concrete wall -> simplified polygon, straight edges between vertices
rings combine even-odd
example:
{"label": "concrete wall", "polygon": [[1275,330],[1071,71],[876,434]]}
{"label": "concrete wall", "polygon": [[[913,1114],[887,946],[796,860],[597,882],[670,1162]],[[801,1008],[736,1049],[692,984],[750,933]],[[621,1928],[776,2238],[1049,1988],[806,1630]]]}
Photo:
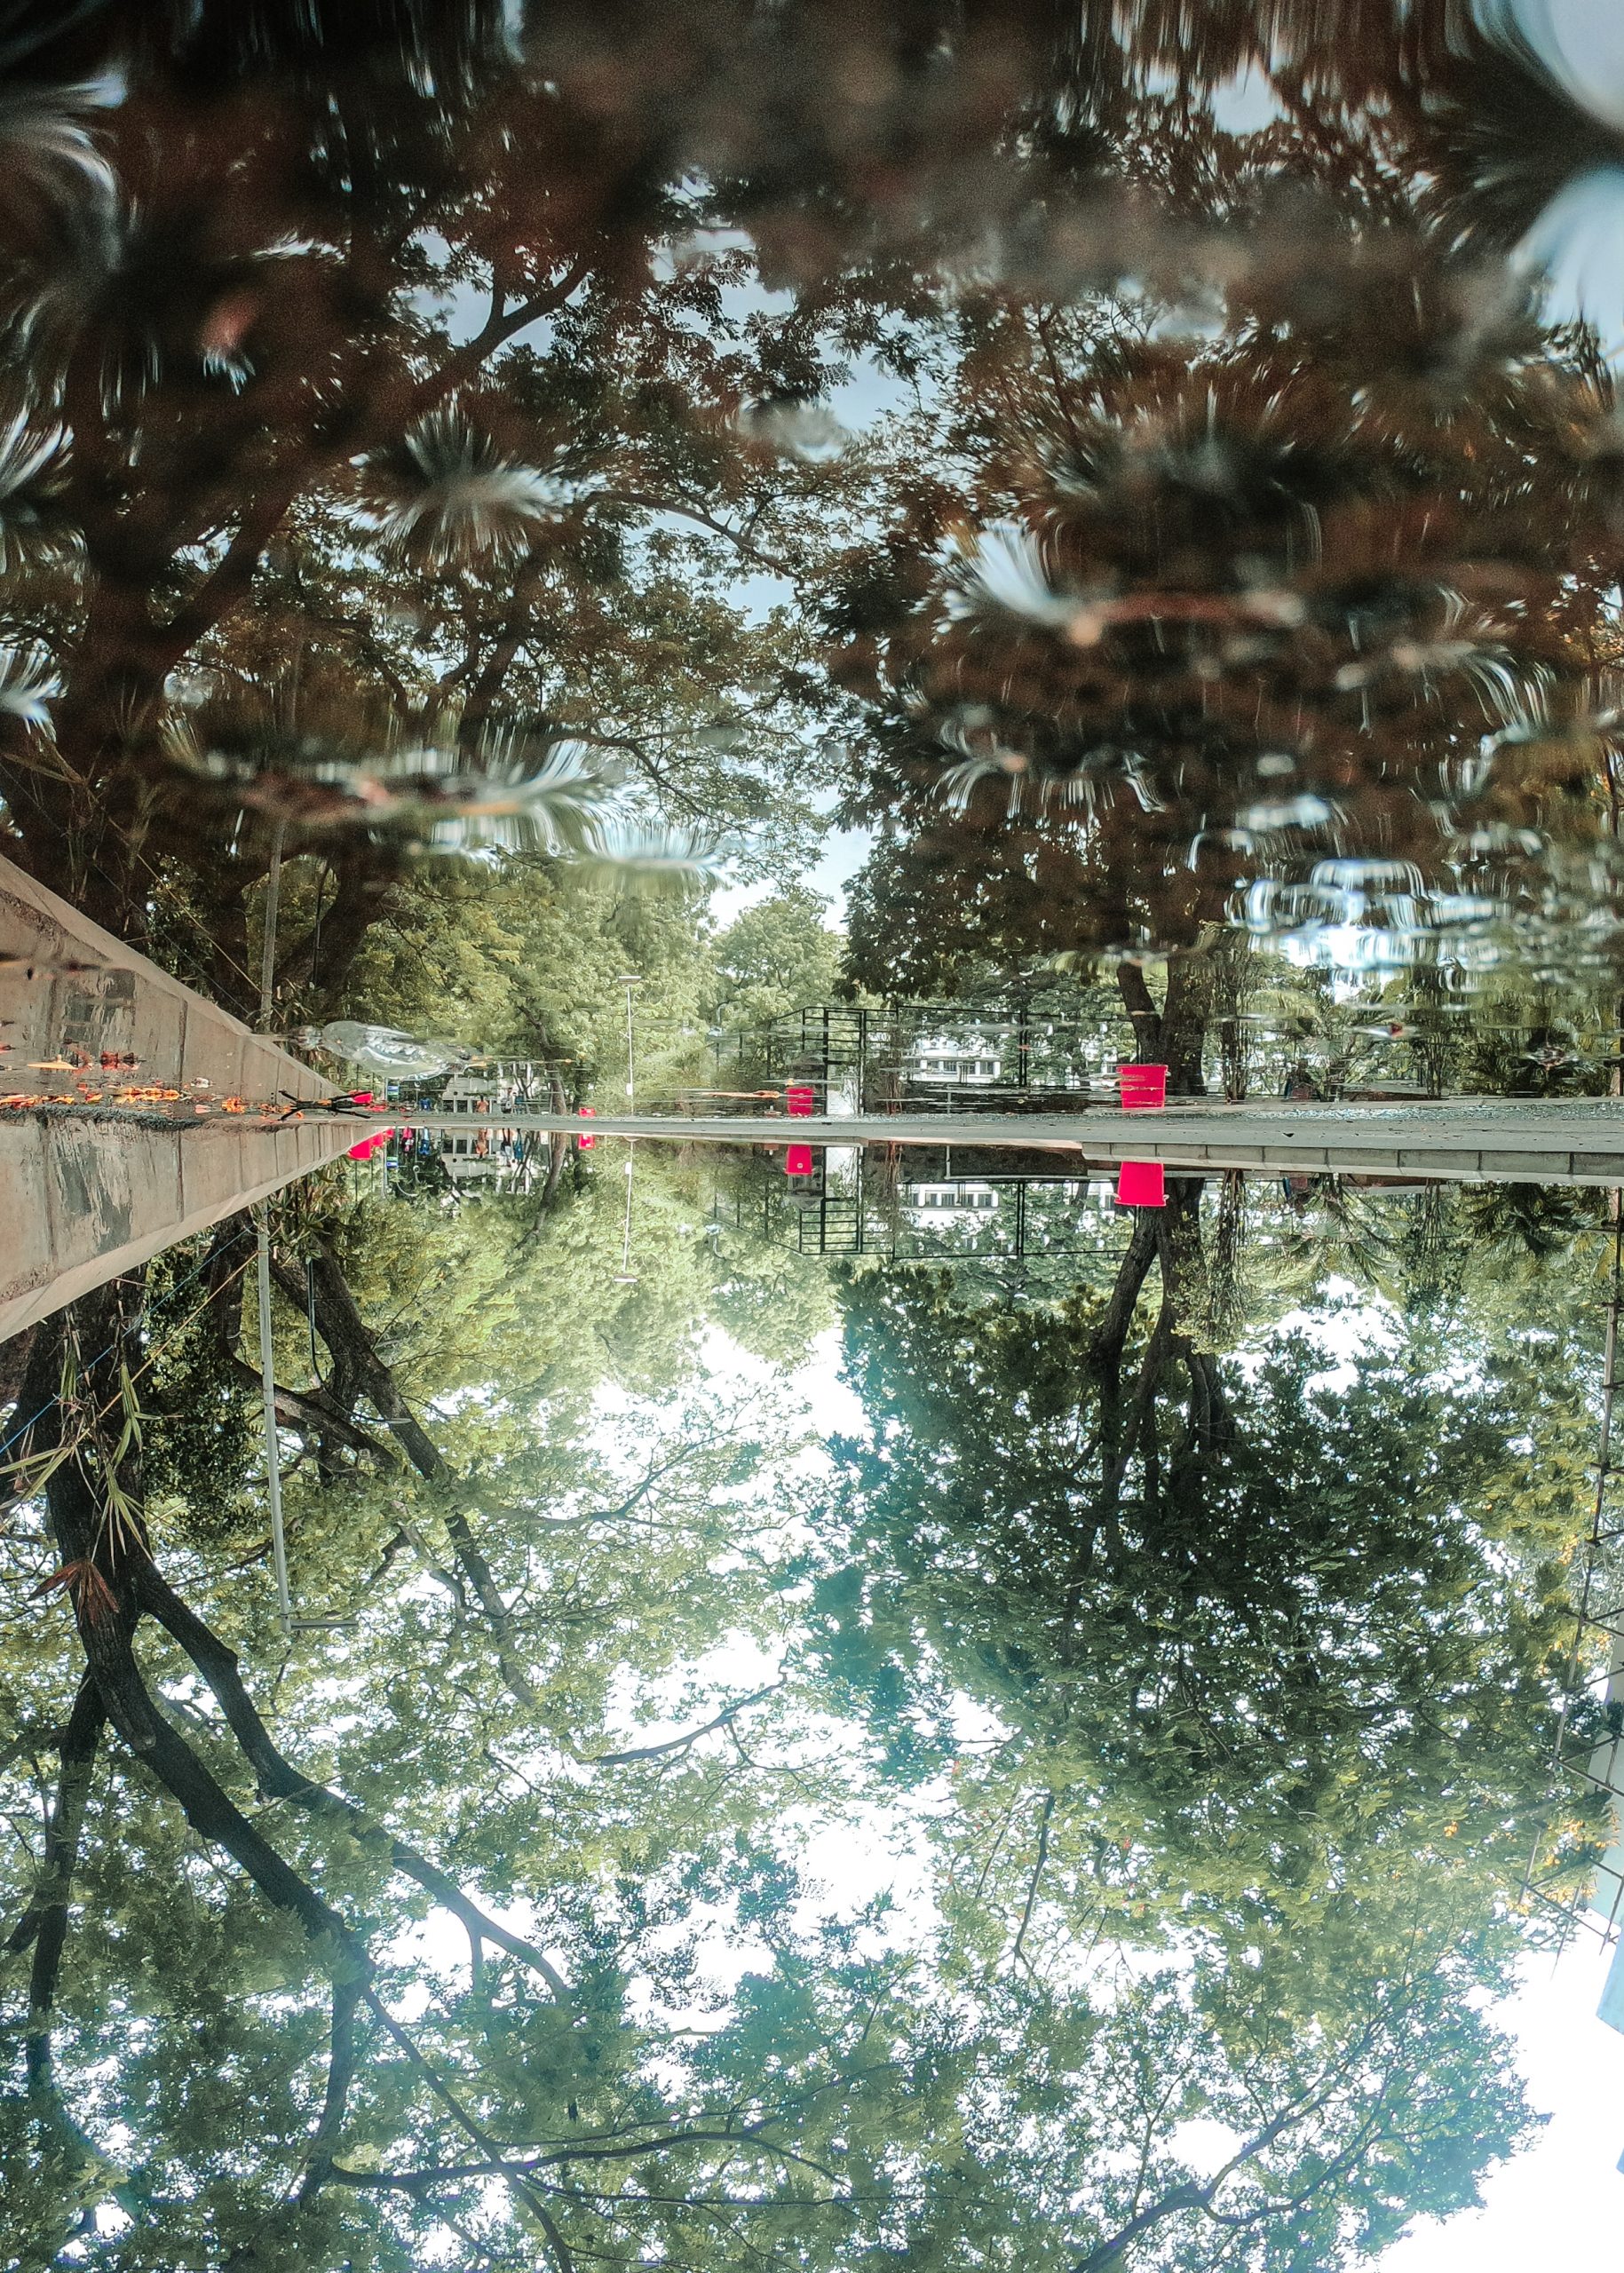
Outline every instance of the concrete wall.
{"label": "concrete wall", "polygon": [[[95,1082],[155,1083],[186,1089],[204,1081],[214,1097],[235,1096],[254,1104],[274,1103],[281,1092],[313,1099],[331,1094],[330,1083],[98,926],[6,860],[0,861],[0,1094],[59,1095],[75,1086],[75,1074],[50,1068],[49,1061],[83,1057],[91,1063],[80,1070]],[[134,1068],[102,1069],[102,1053],[139,1060]]]}

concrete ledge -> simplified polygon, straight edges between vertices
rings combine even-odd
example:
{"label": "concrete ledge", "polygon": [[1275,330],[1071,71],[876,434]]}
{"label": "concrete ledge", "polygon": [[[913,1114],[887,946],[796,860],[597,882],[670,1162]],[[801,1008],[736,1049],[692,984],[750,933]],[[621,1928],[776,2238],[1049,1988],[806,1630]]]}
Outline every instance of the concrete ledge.
{"label": "concrete ledge", "polygon": [[314,1100],[332,1094],[332,1086],[314,1071],[94,923],[9,861],[0,859],[0,1091],[55,1094],[62,1084],[37,1075],[34,1063],[80,1053],[97,1062],[103,1054],[137,1058],[136,1076],[181,1088],[202,1079],[216,1094],[245,1097],[250,1103],[274,1102],[282,1092]]}
{"label": "concrete ledge", "polygon": [[156,1127],[105,1113],[10,1105],[0,1117],[0,1340],[8,1337],[164,1249],[344,1153],[358,1133],[353,1126],[329,1116],[271,1128],[248,1113],[201,1121],[190,1099],[274,1105],[286,1094],[316,1102],[334,1093],[319,1074],[107,932],[4,859],[0,862],[0,1095],[32,1099],[140,1086],[178,1091],[176,1126]]}
{"label": "concrete ledge", "polygon": [[292,1124],[273,1132],[218,1122],[170,1130],[91,1124],[84,1127],[36,1120],[0,1128],[0,1190],[10,1199],[20,1189],[38,1197],[7,1216],[23,1226],[20,1239],[8,1241],[0,1269],[0,1341],[8,1338],[115,1278],[345,1153],[356,1132],[340,1121]]}

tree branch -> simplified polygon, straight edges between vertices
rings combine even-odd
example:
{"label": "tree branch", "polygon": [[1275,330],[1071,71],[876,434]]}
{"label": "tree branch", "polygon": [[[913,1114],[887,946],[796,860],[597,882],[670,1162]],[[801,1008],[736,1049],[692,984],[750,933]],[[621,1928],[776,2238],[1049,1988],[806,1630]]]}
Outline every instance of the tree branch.
{"label": "tree branch", "polygon": [[631,489],[607,489],[596,492],[582,502],[589,506],[600,503],[622,506],[638,511],[669,514],[695,524],[730,544],[744,560],[773,574],[793,580],[796,572],[794,563],[760,549],[746,535],[694,504],[679,498]]}
{"label": "tree branch", "polygon": [[[319,1327],[335,1358],[335,1395],[340,1379],[373,1405],[420,1476],[443,1487],[456,1481],[453,1471],[401,1394],[392,1369],[377,1352],[376,1337],[365,1323],[336,1257],[324,1247],[313,1257],[313,1276]],[[491,1628],[504,1682],[516,1700],[531,1707],[537,1701],[535,1690],[521,1662],[511,1616],[489,1565],[462,1510],[447,1497],[439,1507],[455,1557]],[[305,1286],[282,1263],[273,1262],[273,1276],[286,1295],[303,1305]]]}
{"label": "tree branch", "polygon": [[50,2065],[50,2025],[67,1934],[72,1884],[97,1752],[106,1716],[98,1686],[88,1674],[82,1680],[60,1743],[59,1780],[46,1840],[44,1876],[30,1904],[3,1945],[8,1953],[19,1953],[35,1944],[29,1986],[29,2013],[24,2047],[27,2069],[31,2083],[40,2083]]}
{"label": "tree branch", "polygon": [[303,2207],[313,2201],[330,2175],[357,2064],[356,2011],[363,1990],[360,1981],[347,1978],[333,1983],[329,2061],[322,2110],[308,2149],[305,2168],[294,2199]]}
{"label": "tree branch", "polygon": [[1021,1960],[1024,1942],[1032,1918],[1042,1873],[1047,1860],[1050,1825],[1056,1803],[1056,1794],[1051,1791],[1046,1794],[1040,1813],[1036,1856],[1018,1928],[1011,1952],[1012,1963]]}
{"label": "tree branch", "polygon": [[686,1750],[705,1735],[732,1723],[740,1713],[785,1687],[785,1682],[780,1678],[735,1701],[708,1722],[681,1736],[643,1746],[595,1754],[582,1753],[565,1739],[565,1747],[571,1758],[581,1763],[592,1766],[632,1764]]}
{"label": "tree branch", "polygon": [[404,1841],[375,1822],[358,1805],[299,1771],[277,1747],[243,1683],[236,1654],[176,1592],[148,1558],[134,1572],[134,1587],[142,1607],[159,1620],[186,1653],[211,1691],[265,1795],[341,1818],[359,1841],[387,1841],[392,1863],[462,1921],[469,1933],[498,1945],[537,1974],[561,2004],[569,2000],[569,1985],[540,1950],[482,1911],[444,1871]]}

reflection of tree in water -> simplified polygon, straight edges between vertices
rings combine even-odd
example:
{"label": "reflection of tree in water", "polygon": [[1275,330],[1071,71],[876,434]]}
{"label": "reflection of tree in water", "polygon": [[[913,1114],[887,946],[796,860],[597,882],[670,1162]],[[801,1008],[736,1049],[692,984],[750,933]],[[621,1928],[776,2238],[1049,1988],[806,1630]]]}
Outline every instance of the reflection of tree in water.
{"label": "reflection of tree in water", "polygon": [[[35,1414],[23,1477],[50,1527],[21,1537],[73,1611],[83,1675],[64,1698],[45,1879],[16,1905],[9,1949],[30,1966],[25,2078],[4,2104],[14,2237],[43,2265],[103,2214],[129,2222],[132,2263],[197,2245],[235,2263],[333,2265],[375,2244],[402,2263],[422,2233],[467,2213],[498,2246],[509,2217],[566,2265],[598,2234],[637,2262],[648,2220],[712,2196],[718,2166],[800,2167],[757,2092],[745,2122],[725,2027],[709,2047],[721,2082],[688,2062],[688,2030],[633,2024],[628,1995],[681,2001],[693,1964],[693,1905],[750,1897],[764,1921],[790,1899],[711,1763],[687,1773],[693,1747],[761,1704],[772,1687],[724,1699],[684,1738],[623,1749],[592,1738],[624,1652],[614,1637],[653,1609],[679,1658],[729,1623],[719,1599],[704,1604],[708,1505],[751,1465],[739,1430],[693,1407],[677,1433],[646,1435],[629,1478],[487,1413],[460,1469],[407,1401],[329,1251],[316,1252],[313,1280],[328,1378],[316,1394],[289,1397],[282,1418],[317,1453],[319,1485],[289,1502],[310,1611],[348,1615],[349,1632],[297,1644],[273,1737],[231,1649],[191,1605],[219,1585],[218,1541],[181,1512],[183,1547],[154,1543],[142,1509],[143,1430],[122,1431],[117,1354],[66,1372],[82,1331],[138,1352],[117,1290],[37,1336],[21,1409]],[[391,1945],[428,1904],[466,1932],[465,1986]],[[831,2087],[798,2062],[781,2111],[804,2149],[800,2095]],[[61,1974],[75,1867],[86,1929]],[[254,1889],[195,1873],[199,1856],[230,1859]],[[704,1785],[710,1828],[695,1841],[680,1826]],[[503,2174],[509,2208],[490,2219],[481,2173]],[[210,1480],[169,1461],[167,1479],[206,1499]],[[736,2207],[745,2230],[772,2210],[745,2186]],[[595,1896],[590,1889],[606,1840],[622,1862]],[[541,1905],[535,1928],[511,1922],[515,1889]],[[649,2195],[647,2158],[683,2164]],[[551,1756],[558,1811],[535,1797]],[[110,2055],[118,2089],[97,2087],[90,2071]],[[121,2131],[121,2168],[91,2140]],[[372,2175],[384,2149],[409,2183]],[[303,1314],[304,1275],[276,1271]],[[210,2098],[218,2074],[229,2077],[230,2115]],[[60,1667],[28,1709],[51,1711]],[[843,1991],[831,1973],[828,2018],[839,2029]],[[604,1582],[626,1549],[629,1588]],[[580,2181],[587,2164],[606,2174],[606,2192]],[[101,1754],[105,1723],[128,1750]],[[610,1778],[583,1810],[582,1779]],[[675,2060],[688,2094],[669,2098]]]}
{"label": "reflection of tree in water", "polygon": [[[1110,1292],[1045,1311],[961,1308],[940,1280],[860,1279],[849,1293],[849,1363],[877,1425],[875,1438],[850,1450],[846,1517],[882,1555],[864,1588],[901,1624],[842,1628],[858,1661],[916,1634],[922,1695],[934,1694],[929,1635],[947,1617],[960,1675],[981,1648],[989,1689],[1017,1710],[1028,1671],[1034,1709],[1066,1716],[1078,1692],[1036,1679],[1037,1669],[1086,1668],[1086,1687],[1106,1714],[1167,1720],[1179,1746],[1216,1773],[1232,1753],[1238,1802],[1270,1747],[1286,1780],[1322,1753],[1311,1730],[1361,1727],[1360,1667],[1348,1661],[1349,1635],[1369,1622],[1421,1653],[1409,1663],[1371,1665],[1369,1679],[1449,1689],[1429,1654],[1469,1645],[1407,1628],[1400,1578],[1419,1560],[1445,1588],[1495,1588],[1499,1580],[1466,1548],[1465,1503],[1500,1492],[1524,1458],[1509,1449],[1516,1416],[1435,1382],[1424,1325],[1401,1357],[1356,1353],[1352,1383],[1335,1392],[1314,1384],[1328,1363],[1299,1337],[1256,1366],[1193,1346],[1181,1312],[1196,1195],[1185,1183],[1167,1228],[1136,1224]],[[923,1590],[887,1596],[885,1572],[905,1573]],[[1227,1724],[1234,1711],[1258,1721],[1255,1741]],[[1414,1737],[1396,1706],[1391,1726],[1401,1749]],[[1153,1307],[1140,1300],[1153,1274],[1161,1290]],[[909,1603],[931,1617],[913,1627]],[[894,1730],[906,1753],[907,1718]]]}
{"label": "reflection of tree in water", "polygon": [[[1113,1287],[1053,1310],[963,1309],[930,1279],[869,1278],[848,1290],[848,1366],[875,1434],[851,1447],[816,1539],[785,1533],[768,1416],[687,1402],[614,1476],[567,1415],[521,1396],[453,1413],[433,1387],[489,1366],[431,1339],[410,1362],[411,1398],[390,1358],[410,1238],[524,1259],[521,1311],[551,1292],[556,1348],[591,1339],[594,1253],[572,1254],[569,1198],[540,1241],[380,1208],[381,1259],[309,1224],[322,1381],[304,1390],[305,1269],[278,1263],[286,1433],[311,1448],[289,1485],[303,1610],[357,1623],[298,1638],[287,1665],[234,1566],[263,1549],[250,1499],[211,1531],[210,1501],[235,1483],[162,1416],[204,1398],[240,1328],[228,1269],[204,1265],[195,1345],[135,1437],[121,1445],[110,1314],[72,1394],[28,1448],[72,1444],[13,1546],[28,1585],[49,1579],[131,1731],[162,1713],[154,1746],[82,1751],[69,1656],[33,1612],[0,1662],[20,1719],[61,1712],[64,1751],[12,1766],[54,1797],[55,1873],[79,1842],[72,1907],[17,1889],[13,1954],[33,1971],[32,2082],[5,2103],[20,2228],[48,2255],[97,2202],[132,2220],[126,2259],[208,2231],[239,2262],[337,2264],[363,2245],[408,2257],[443,2218],[517,2263],[551,2219],[566,2255],[633,2264],[650,2245],[696,2265],[722,2247],[835,2268],[900,2234],[951,2263],[1040,2218],[1039,2264],[1180,2264],[1220,2211],[1246,2266],[1289,2244],[1334,2265],[1348,2220],[1454,2207],[1525,2119],[1468,1989],[1501,1980],[1507,1940],[1485,1924],[1549,1701],[1539,1560],[1566,1513],[1505,1447],[1532,1407],[1438,1385],[1435,1358],[1361,1358],[1352,1390],[1316,1390],[1317,1354],[1287,1343],[1256,1373],[1200,1344],[1185,1319],[1212,1266],[1192,1183],[1129,1235]],[[844,1807],[857,1769],[848,1743],[822,1758],[819,1715],[857,1706],[899,1766],[951,1758],[953,1805],[914,1826],[944,1903],[939,1936],[812,1923],[783,1806]],[[672,1737],[611,1735],[606,1704],[618,1670],[646,1685],[733,1628],[794,1644],[811,1575],[813,1659],[775,1696],[757,1679],[691,1683]],[[733,1998],[704,1986],[716,1905],[757,1938],[753,1968]],[[1183,2161],[1177,2126],[1200,2113],[1232,2127],[1237,2163],[1220,2182]],[[461,1923],[456,1960],[396,1941],[426,1902]],[[997,1715],[989,1742],[951,1737],[955,1693]],[[149,1444],[169,1496],[119,1529],[104,1511],[139,1509]],[[61,1344],[37,1345],[29,1394],[49,1406]],[[252,1883],[197,1869],[200,1852],[241,1862]],[[911,1821],[890,1770],[872,1793]],[[242,1675],[217,1635],[242,1634]]]}
{"label": "reflection of tree in water", "polygon": [[[1546,1794],[1545,1757],[1567,1635],[1563,1570],[1590,1425],[1581,1398],[1554,1404],[1550,1365],[1582,1366],[1568,1326],[1526,1346],[1497,1297],[1482,1314],[1413,1290],[1407,1327],[1329,1326],[1335,1356],[1301,1333],[1222,1356],[1197,1348],[1188,1330],[1194,1201],[1186,1185],[1162,1228],[1135,1227],[1111,1292],[1042,1311],[964,1305],[944,1279],[855,1278],[847,1290],[847,1372],[868,1414],[868,1433],[843,1446],[825,1519],[817,1605],[829,1673],[867,1715],[890,1773],[907,1781],[950,1762],[957,1803],[940,1836],[946,1898],[986,1901],[987,1948],[1058,1954],[1081,1936],[1211,1937],[1229,1952],[1228,2007],[1287,2029],[1304,2012],[1333,2043],[1357,2028],[1363,1990],[1413,1962],[1437,1983],[1509,1959],[1519,1944],[1503,1913]],[[967,1698],[993,1721],[965,1721]]]}

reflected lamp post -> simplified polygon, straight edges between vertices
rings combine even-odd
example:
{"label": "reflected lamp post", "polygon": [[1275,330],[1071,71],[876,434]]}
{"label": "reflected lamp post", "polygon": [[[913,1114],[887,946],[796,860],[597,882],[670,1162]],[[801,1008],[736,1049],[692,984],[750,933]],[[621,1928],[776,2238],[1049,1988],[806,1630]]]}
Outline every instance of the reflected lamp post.
{"label": "reflected lamp post", "polygon": [[622,1271],[615,1275],[615,1284],[638,1284],[638,1274],[630,1271],[630,1263],[635,1161],[635,1139],[629,1141],[629,1152],[624,1168],[625,1193],[623,1224]]}
{"label": "reflected lamp post", "polygon": [[[625,987],[627,1054],[627,1077],[625,1088],[629,1115],[635,1113],[635,1050],[633,1001],[635,986],[642,983],[640,974],[621,974],[614,982]],[[630,1271],[630,1257],[635,1166],[635,1138],[630,1138],[624,1171],[625,1185],[622,1268],[615,1283],[637,1284],[638,1275]]]}

